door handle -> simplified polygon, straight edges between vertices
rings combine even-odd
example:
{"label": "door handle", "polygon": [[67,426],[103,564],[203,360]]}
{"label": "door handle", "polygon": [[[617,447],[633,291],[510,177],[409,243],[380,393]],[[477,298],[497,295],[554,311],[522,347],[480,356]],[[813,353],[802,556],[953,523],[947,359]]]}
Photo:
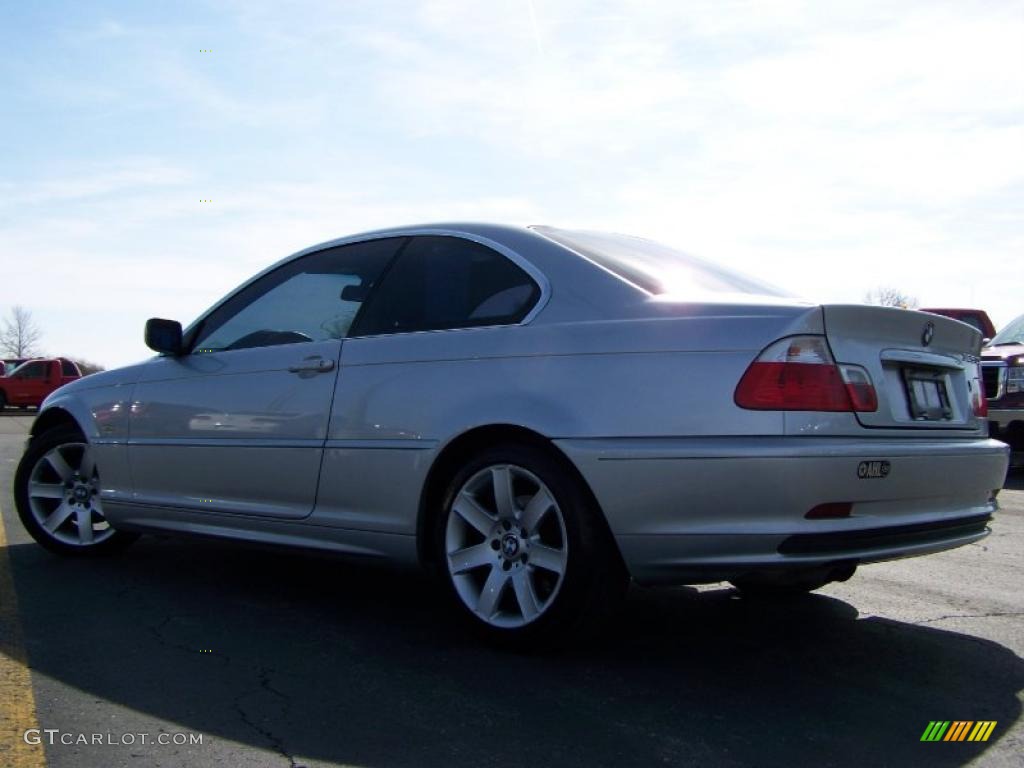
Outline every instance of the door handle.
{"label": "door handle", "polygon": [[302,362],[289,366],[288,371],[294,373],[312,372],[315,373],[332,371],[336,364],[333,360],[320,358],[308,358]]}

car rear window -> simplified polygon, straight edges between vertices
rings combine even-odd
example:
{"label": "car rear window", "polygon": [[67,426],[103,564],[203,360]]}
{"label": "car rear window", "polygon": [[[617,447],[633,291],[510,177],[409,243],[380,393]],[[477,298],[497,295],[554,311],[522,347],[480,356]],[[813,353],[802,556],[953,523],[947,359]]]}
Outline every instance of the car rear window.
{"label": "car rear window", "polygon": [[683,297],[704,294],[746,294],[785,297],[793,296],[778,288],[668,247],[659,243],[638,237],[600,232],[567,230],[537,225],[533,229],[558,243],[567,247],[626,281],[653,295],[677,295]]}

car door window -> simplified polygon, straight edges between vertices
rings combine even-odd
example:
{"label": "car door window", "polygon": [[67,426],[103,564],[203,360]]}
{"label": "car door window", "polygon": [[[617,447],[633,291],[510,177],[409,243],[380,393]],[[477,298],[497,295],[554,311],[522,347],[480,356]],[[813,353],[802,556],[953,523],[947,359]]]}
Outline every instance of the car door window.
{"label": "car door window", "polygon": [[47,375],[48,363],[41,361],[37,362],[28,363],[20,367],[14,374],[15,378],[30,379],[42,379]]}
{"label": "car door window", "polygon": [[283,265],[240,291],[211,313],[201,324],[193,346],[193,353],[208,353],[284,344],[302,343],[344,338],[369,291],[406,238],[387,238],[331,248],[313,253]]}
{"label": "car door window", "polygon": [[517,323],[523,319],[539,298],[541,290],[527,273],[505,256],[480,244],[460,238],[441,236],[421,236],[413,239],[397,258],[353,330],[352,336],[461,328]]}

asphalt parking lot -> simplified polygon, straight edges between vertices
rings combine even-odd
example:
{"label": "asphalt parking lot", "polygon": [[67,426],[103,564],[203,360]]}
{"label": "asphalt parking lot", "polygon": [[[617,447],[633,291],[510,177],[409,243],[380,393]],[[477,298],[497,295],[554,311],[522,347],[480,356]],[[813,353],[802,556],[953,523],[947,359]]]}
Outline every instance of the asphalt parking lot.
{"label": "asphalt parking lot", "polygon": [[[927,558],[865,567],[852,580],[790,604],[761,604],[740,599],[726,584],[697,589],[633,590],[613,627],[567,651],[534,657],[485,648],[453,626],[424,578],[300,554],[205,541],[145,538],[117,558],[75,562],[54,557],[32,543],[12,510],[11,479],[31,417],[8,412],[0,418],[0,494],[10,567],[13,585],[0,583],[0,650],[3,654],[0,765],[88,768],[94,766],[444,766],[857,765],[1022,765],[1024,665],[1024,473],[1010,475],[992,535],[978,544]],[[936,720],[996,720],[988,743],[921,743],[924,727]],[[202,745],[142,744],[160,734],[202,734]],[[56,744],[25,745],[21,735],[27,728],[58,730]],[[101,734],[110,744],[60,744],[61,734]],[[18,675],[26,652],[31,675]]]}

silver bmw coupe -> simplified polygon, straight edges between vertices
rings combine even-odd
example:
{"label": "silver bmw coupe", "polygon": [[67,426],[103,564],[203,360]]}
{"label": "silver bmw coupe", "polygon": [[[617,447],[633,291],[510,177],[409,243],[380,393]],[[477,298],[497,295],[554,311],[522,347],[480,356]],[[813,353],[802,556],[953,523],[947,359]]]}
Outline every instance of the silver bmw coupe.
{"label": "silver bmw coupe", "polygon": [[117,552],[144,532],[195,534],[316,549],[426,567],[438,575],[457,610],[487,634],[517,642],[543,643],[601,614],[628,585],[730,582],[747,596],[799,594],[851,576],[859,564],[931,553],[977,541],[986,535],[1008,464],[1007,446],[987,438],[986,401],[979,377],[980,332],[952,319],[892,308],[816,304],[645,239],[544,227],[450,224],[389,229],[340,239],[301,251],[250,279],[183,330],[178,322],[153,318],[146,324],[146,342],[159,356],[133,366],[89,376],[56,390],[41,407],[15,481],[16,505],[25,527],[42,546],[65,555]]}

